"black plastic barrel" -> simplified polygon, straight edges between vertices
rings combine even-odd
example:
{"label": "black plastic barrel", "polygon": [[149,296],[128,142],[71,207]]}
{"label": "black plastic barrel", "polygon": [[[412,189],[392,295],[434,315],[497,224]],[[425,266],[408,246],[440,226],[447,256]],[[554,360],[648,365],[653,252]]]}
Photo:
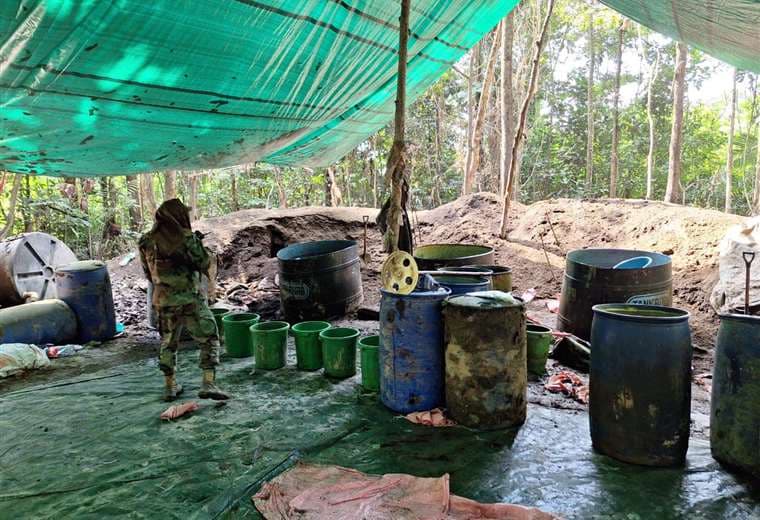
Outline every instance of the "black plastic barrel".
{"label": "black plastic barrel", "polygon": [[452,266],[485,265],[489,265],[494,263],[494,249],[488,246],[465,244],[429,244],[417,247],[414,251],[414,258],[420,270],[434,270],[441,267]]}
{"label": "black plastic barrel", "polygon": [[760,479],[760,317],[737,314],[722,314],[716,349],[713,376],[711,404],[710,438],[712,454],[719,461],[753,475],[756,479]]}
{"label": "black plastic barrel", "polygon": [[[636,250],[610,249],[586,249],[571,251],[567,256],[558,317],[558,329],[575,335],[586,340],[590,338],[593,314],[592,307],[597,304],[614,303],[624,303],[668,306],[672,305],[672,286],[671,259],[667,256],[659,253]],[[630,267],[626,268],[624,262],[631,260]],[[642,263],[636,260],[647,260]]]}
{"label": "black plastic barrel", "polygon": [[111,284],[107,268],[103,262],[89,260],[75,262],[58,268],[55,273],[57,291],[60,299],[70,306],[76,315],[80,342],[100,341],[112,338],[116,332],[116,323]]}
{"label": "black plastic barrel", "polygon": [[589,401],[589,412],[591,436],[594,448],[600,452],[624,462],[654,466],[669,466],[683,464],[688,446],[691,397],[691,370],[692,350],[687,311],[670,307],[620,304],[595,305],[591,339],[591,355]]}
{"label": "black plastic barrel", "polygon": [[286,320],[292,323],[309,320],[322,320],[341,317],[356,310],[363,300],[359,252],[356,242],[345,240],[328,240],[295,244],[280,250],[277,254],[279,265],[281,306]]}

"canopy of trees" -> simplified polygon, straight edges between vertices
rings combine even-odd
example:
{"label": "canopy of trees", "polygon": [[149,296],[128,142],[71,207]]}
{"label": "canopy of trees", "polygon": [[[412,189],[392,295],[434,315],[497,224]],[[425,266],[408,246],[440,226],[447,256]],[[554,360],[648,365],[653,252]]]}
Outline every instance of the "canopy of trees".
{"label": "canopy of trees", "polygon": [[[628,21],[607,8],[587,0],[565,0],[554,7],[536,72],[536,96],[527,108],[524,144],[517,148],[521,161],[515,179],[513,197],[525,203],[552,197],[596,197],[651,198],[750,215],[760,210],[760,189],[758,76],[731,67]],[[392,123],[329,168],[313,170],[253,164],[221,170],[147,173],[141,176],[100,179],[58,179],[0,174],[0,231],[5,236],[32,229],[56,234],[83,256],[104,257],[125,250],[151,222],[157,202],[177,194],[193,207],[195,217],[213,216],[249,207],[290,207],[310,205],[380,206],[388,196],[384,169],[392,142]],[[530,86],[533,56],[550,1],[526,1],[406,110],[406,166],[409,174],[412,211],[433,207],[471,191],[503,192],[507,184],[510,157],[521,110]]]}

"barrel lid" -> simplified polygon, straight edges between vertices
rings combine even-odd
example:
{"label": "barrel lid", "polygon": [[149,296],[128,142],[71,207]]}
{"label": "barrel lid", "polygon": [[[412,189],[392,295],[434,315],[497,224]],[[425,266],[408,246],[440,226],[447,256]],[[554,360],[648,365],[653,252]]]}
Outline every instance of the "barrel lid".
{"label": "barrel lid", "polygon": [[82,272],[99,270],[105,268],[105,264],[101,261],[93,260],[80,260],[82,261],[77,261],[58,267],[55,271],[62,272]]}
{"label": "barrel lid", "polygon": [[518,307],[524,306],[524,302],[520,299],[507,292],[492,290],[494,291],[485,291],[468,293],[451,297],[446,300],[446,305],[451,305],[474,308],[491,308],[495,309],[499,308]]}

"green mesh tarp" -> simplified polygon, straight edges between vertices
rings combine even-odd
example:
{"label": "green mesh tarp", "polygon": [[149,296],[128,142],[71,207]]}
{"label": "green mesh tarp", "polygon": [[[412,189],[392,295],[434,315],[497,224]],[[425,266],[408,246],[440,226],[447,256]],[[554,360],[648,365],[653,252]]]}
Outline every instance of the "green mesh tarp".
{"label": "green mesh tarp", "polygon": [[[0,518],[180,518],[254,518],[258,516],[249,499],[262,483],[288,468],[296,460],[345,466],[376,474],[399,472],[420,476],[451,475],[451,491],[456,494],[485,502],[505,502],[536,506],[571,519],[719,519],[745,520],[760,518],[759,493],[750,484],[724,471],[711,457],[707,440],[691,440],[686,467],[669,469],[639,467],[617,462],[592,451],[587,414],[529,405],[527,422],[520,430],[475,431],[460,427],[436,428],[414,425],[385,409],[373,394],[362,393],[357,377],[336,383],[326,380],[320,372],[295,371],[292,344],[288,369],[251,374],[251,359],[223,361],[219,382],[236,397],[220,408],[205,400],[200,411],[171,423],[162,423],[157,416],[168,405],[160,401],[163,380],[155,361],[136,361],[115,369],[59,381],[50,385],[0,394]],[[197,389],[200,370],[195,366],[197,352],[181,350],[179,376],[190,400]]]}
{"label": "green mesh tarp", "polygon": [[700,49],[711,55],[739,68],[760,73],[760,0],[601,0],[601,2],[649,28]]}
{"label": "green mesh tarp", "polygon": [[[0,1],[0,169],[18,173],[77,176],[142,173],[150,170],[212,168],[260,160],[276,164],[327,165],[346,153],[393,118],[397,64],[399,0],[4,0]],[[513,8],[518,0],[412,0],[409,43],[408,102],[418,96]]]}

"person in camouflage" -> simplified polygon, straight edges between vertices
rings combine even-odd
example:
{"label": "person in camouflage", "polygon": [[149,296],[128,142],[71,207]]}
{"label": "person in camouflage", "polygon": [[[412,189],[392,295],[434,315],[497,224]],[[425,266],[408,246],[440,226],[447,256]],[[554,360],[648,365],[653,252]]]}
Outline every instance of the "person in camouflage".
{"label": "person in camouflage", "polygon": [[199,397],[220,400],[228,399],[229,395],[215,385],[215,369],[219,362],[219,343],[217,327],[213,316],[199,290],[201,273],[209,271],[210,256],[202,241],[203,235],[199,232],[193,233],[190,223],[189,210],[179,199],[171,199],[164,202],[156,211],[154,227],[140,238],[139,245],[140,257],[146,277],[153,285],[153,305],[158,314],[161,339],[159,365],[165,376],[165,400],[172,401],[184,391],[176,380],[176,367],[177,351],[183,328],[187,329],[200,348],[200,364],[203,374]]}

